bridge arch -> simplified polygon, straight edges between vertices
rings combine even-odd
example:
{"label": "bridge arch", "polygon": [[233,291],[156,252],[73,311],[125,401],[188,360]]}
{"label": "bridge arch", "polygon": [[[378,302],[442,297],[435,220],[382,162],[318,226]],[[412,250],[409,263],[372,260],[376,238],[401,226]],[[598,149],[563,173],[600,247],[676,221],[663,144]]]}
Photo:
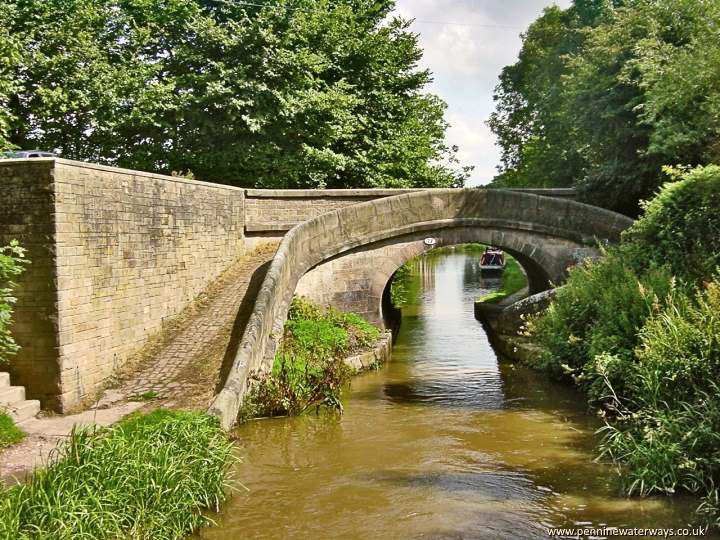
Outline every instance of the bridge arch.
{"label": "bridge arch", "polygon": [[[248,378],[252,372],[269,370],[292,296],[306,273],[326,274],[336,285],[350,281],[349,277],[326,271],[345,257],[343,264],[369,250],[407,243],[407,252],[388,267],[417,250],[419,241],[429,236],[438,238],[443,245],[475,241],[496,244],[521,255],[529,265],[539,268],[547,278],[559,283],[563,280],[567,266],[584,251],[592,250],[598,241],[613,243],[619,240],[620,233],[632,223],[631,219],[607,210],[572,201],[507,190],[483,189],[444,189],[409,193],[345,207],[297,225],[285,236],[265,278],[225,385],[210,407],[209,412],[219,417],[223,426],[228,428],[233,424],[247,387]],[[387,283],[388,276],[382,276],[382,270],[369,264],[362,269],[368,275],[376,269],[374,281]],[[356,291],[344,291],[358,297],[372,290],[360,288]],[[304,279],[306,284],[312,280],[310,275]],[[381,298],[375,298],[379,309]]]}
{"label": "bridge arch", "polygon": [[[398,268],[411,259],[437,248],[468,243],[480,243],[498,246],[518,259],[528,275],[531,293],[549,289],[551,283],[561,283],[564,279],[567,267],[586,257],[597,255],[595,247],[582,246],[572,241],[549,237],[541,238],[525,231],[509,231],[465,226],[461,227],[449,227],[412,233],[361,246],[326,260],[303,275],[299,281],[295,293],[322,305],[332,305],[341,310],[355,312],[377,325],[383,326],[387,319],[385,293],[389,282]],[[428,246],[424,240],[429,237],[435,241],[434,246]]]}

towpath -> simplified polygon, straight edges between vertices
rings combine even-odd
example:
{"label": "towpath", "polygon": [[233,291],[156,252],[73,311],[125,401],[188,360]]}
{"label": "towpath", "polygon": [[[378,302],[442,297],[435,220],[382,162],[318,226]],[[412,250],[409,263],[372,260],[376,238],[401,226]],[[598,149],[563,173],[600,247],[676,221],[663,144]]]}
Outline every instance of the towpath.
{"label": "towpath", "polygon": [[74,415],[50,415],[25,421],[19,427],[28,434],[22,442],[0,452],[0,478],[8,484],[47,461],[48,457],[59,442],[68,436],[75,425],[111,425],[133,411],[150,410],[162,407],[202,410],[208,406],[229,369],[269,263],[276,251],[277,243],[262,245],[239,259],[203,293],[130,360],[126,368],[109,386],[102,396],[85,411]]}

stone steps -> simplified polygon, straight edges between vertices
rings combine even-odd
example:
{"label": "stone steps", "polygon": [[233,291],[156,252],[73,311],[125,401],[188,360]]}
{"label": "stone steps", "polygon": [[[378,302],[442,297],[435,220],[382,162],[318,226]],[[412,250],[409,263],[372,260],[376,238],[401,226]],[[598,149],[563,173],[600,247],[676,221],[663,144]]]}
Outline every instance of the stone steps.
{"label": "stone steps", "polygon": [[25,388],[21,386],[12,386],[10,382],[10,377],[8,373],[4,372],[0,372],[0,410],[5,411],[13,420],[17,425],[28,419],[35,417],[40,410],[40,402],[37,400],[25,400]]}

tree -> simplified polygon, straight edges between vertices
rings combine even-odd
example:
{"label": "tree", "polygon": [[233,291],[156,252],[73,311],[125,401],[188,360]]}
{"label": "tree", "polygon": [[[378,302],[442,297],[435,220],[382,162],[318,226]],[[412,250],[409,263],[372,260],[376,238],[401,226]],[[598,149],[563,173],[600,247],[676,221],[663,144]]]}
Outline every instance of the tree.
{"label": "tree", "polygon": [[416,67],[422,53],[406,21],[389,17],[395,5],[392,0],[299,0],[280,6],[273,2],[254,2],[256,7],[220,0],[38,0],[11,3],[16,8],[10,31],[31,43],[13,79],[22,87],[9,109],[17,118],[10,139],[18,145],[57,148],[64,156],[160,172],[191,171],[197,178],[234,184],[267,187],[326,187],[437,186],[462,184],[468,172],[454,161],[456,149],[445,146],[444,104],[436,97],[423,92],[431,74]]}
{"label": "tree", "polygon": [[572,128],[564,115],[564,77],[568,74],[567,58],[581,49],[586,35],[585,30],[604,16],[609,9],[608,2],[585,0],[566,10],[554,6],[548,7],[523,35],[523,46],[520,52],[518,62],[503,69],[494,96],[496,108],[488,123],[497,138],[502,151],[502,163],[495,184],[519,187],[548,187],[571,186],[582,173],[586,164],[574,146],[568,144]]}
{"label": "tree", "polygon": [[490,121],[506,157],[496,183],[523,186],[537,185],[538,179],[551,178],[549,185],[575,185],[585,201],[637,216],[640,200],[648,199],[667,178],[662,171],[664,165],[703,165],[719,159],[720,73],[720,4],[711,0],[635,0],[622,3],[580,2],[564,11],[551,7],[526,33],[519,63],[504,69],[498,93],[496,112]]}

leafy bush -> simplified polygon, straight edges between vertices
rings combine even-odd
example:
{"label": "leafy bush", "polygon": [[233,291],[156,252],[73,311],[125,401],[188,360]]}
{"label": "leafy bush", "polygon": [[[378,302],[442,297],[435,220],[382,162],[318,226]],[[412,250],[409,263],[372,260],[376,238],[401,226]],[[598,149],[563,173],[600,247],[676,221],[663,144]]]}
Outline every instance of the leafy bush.
{"label": "leafy bush", "polygon": [[341,312],[331,307],[322,308],[302,298],[296,297],[291,304],[284,331],[283,339],[275,358],[270,376],[254,376],[252,390],[246,399],[240,414],[241,418],[264,416],[298,415],[314,407],[318,409],[323,406],[342,412],[342,405],[340,399],[342,387],[347,383],[353,371],[344,361],[346,356],[356,353],[372,345],[380,336],[379,330],[356,314]]}
{"label": "leafy bush", "polygon": [[397,269],[392,278],[390,289],[390,296],[392,304],[395,308],[400,309],[409,302],[410,291],[409,290],[409,282],[412,277],[412,270],[409,263],[405,263]]}
{"label": "leafy bush", "polygon": [[717,274],[720,251],[720,167],[710,166],[683,172],[669,171],[679,180],[665,185],[656,198],[644,205],[645,213],[624,235],[620,246],[607,249],[604,259],[575,269],[545,314],[530,326],[546,349],[537,364],[555,374],[570,374],[588,393],[592,405],[602,407],[607,419],[600,451],[620,465],[629,493],[673,492],[680,489],[705,495],[701,510],[713,515],[720,525],[718,486],[720,481],[720,389],[717,378],[720,368],[720,282]]}
{"label": "leafy bush", "polygon": [[209,521],[199,513],[203,508],[216,508],[224,497],[226,467],[231,459],[232,447],[215,419],[201,413],[156,411],[147,415],[134,416],[111,428],[84,428],[74,430],[68,440],[58,448],[53,465],[35,472],[29,481],[0,492],[0,538],[61,540],[78,539],[109,540],[118,538],[176,540]]}
{"label": "leafy bush", "polygon": [[635,270],[630,259],[631,253],[625,249],[609,249],[601,261],[586,263],[571,270],[567,283],[558,292],[554,301],[534,327],[540,343],[547,350],[538,361],[538,366],[558,376],[570,375],[589,395],[595,405],[613,405],[606,391],[604,379],[609,379],[617,391],[622,392],[627,380],[626,363],[632,361],[638,338],[637,332],[647,318],[661,307],[675,285],[666,267],[656,267],[643,272]]}
{"label": "leafy bush", "polygon": [[644,214],[624,235],[624,242],[637,246],[646,260],[665,263],[671,268],[672,273],[684,279],[696,281],[708,278],[720,263],[720,166],[711,165],[687,171],[666,169],[677,180],[664,185],[656,197],[643,204]]}
{"label": "leafy bush", "polygon": [[14,279],[21,274],[25,266],[29,262],[25,258],[25,249],[19,246],[18,241],[12,241],[8,246],[0,247],[0,364],[8,362],[8,357],[16,353],[19,349],[10,332],[12,321],[13,309],[16,299],[13,295],[13,291],[16,285]]}

